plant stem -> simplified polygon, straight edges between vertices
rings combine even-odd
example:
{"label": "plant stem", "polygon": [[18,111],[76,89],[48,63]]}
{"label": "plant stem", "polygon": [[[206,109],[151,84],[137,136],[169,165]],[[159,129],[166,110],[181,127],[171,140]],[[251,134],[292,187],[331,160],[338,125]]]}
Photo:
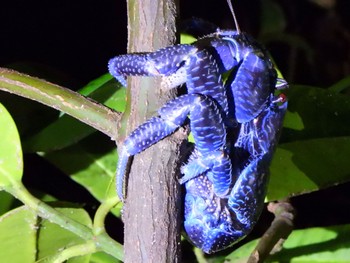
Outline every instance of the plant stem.
{"label": "plant stem", "polygon": [[113,198],[106,199],[105,201],[101,203],[101,204],[98,208],[95,214],[93,222],[93,231],[95,235],[98,235],[104,232],[105,232],[105,226],[104,221],[107,215],[113,207],[115,207],[120,201],[121,200],[117,197],[113,197]]}
{"label": "plant stem", "polygon": [[[127,182],[127,196],[123,210],[123,219],[125,224],[124,241],[125,263],[144,262],[180,262],[181,256],[180,238],[182,201],[180,192],[181,188],[175,176],[179,173],[181,145],[188,136],[179,130],[170,137],[164,139],[136,156],[133,160]],[[175,20],[177,7],[175,0],[127,0],[128,14],[128,52],[151,52],[164,47],[174,45],[176,37],[175,32]],[[128,105],[122,121],[122,129],[119,140],[151,116],[166,102],[176,97],[176,90],[171,90],[160,82],[160,78],[137,78],[131,77],[128,81],[127,99]]]}
{"label": "plant stem", "polygon": [[94,235],[93,231],[88,227],[80,223],[75,221],[56,210],[40,200],[31,195],[21,182],[16,182],[16,184],[10,187],[6,187],[5,190],[12,194],[12,195],[18,199],[35,212],[39,216],[66,229],[87,241],[93,241],[97,251],[103,251],[111,255],[120,260],[124,259],[123,258],[123,249],[122,245],[111,238],[104,232],[99,233],[98,235]]}
{"label": "plant stem", "polygon": [[0,90],[1,90],[34,100],[66,113],[79,120],[91,126],[112,138],[112,139],[116,140],[116,128],[120,119],[120,113],[116,112],[105,106],[66,88],[56,85],[41,79],[32,77],[25,74],[20,73],[16,71],[4,68],[0,68]]}
{"label": "plant stem", "polygon": [[74,257],[87,255],[96,252],[96,248],[94,242],[90,241],[86,242],[86,243],[65,248],[64,250],[60,251],[55,255],[45,260],[48,262],[57,263],[65,262],[69,259],[73,258]]}
{"label": "plant stem", "polygon": [[275,217],[269,228],[262,237],[254,250],[251,254],[247,262],[250,263],[264,262],[269,255],[269,254],[280,250],[283,243],[285,241],[292,231],[294,226],[293,221],[294,221],[295,213],[294,209],[290,203],[286,201],[282,202],[269,203],[268,210],[275,215]]}

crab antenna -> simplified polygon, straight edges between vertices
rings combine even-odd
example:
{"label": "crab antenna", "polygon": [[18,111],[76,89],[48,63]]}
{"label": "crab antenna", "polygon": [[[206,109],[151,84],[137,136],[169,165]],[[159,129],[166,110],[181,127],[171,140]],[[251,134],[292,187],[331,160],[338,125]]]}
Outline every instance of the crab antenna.
{"label": "crab antenna", "polygon": [[227,0],[228,5],[233,16],[233,17],[235,24],[236,29],[239,34],[241,33],[241,31],[237,21],[236,17],[232,4],[231,0]]}

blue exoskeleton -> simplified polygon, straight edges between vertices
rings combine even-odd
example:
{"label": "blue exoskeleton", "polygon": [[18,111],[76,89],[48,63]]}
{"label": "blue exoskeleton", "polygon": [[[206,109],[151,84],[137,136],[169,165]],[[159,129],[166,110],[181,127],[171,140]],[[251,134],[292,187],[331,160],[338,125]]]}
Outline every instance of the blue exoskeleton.
{"label": "blue exoskeleton", "polygon": [[[175,131],[189,118],[195,146],[186,164],[182,165],[180,183],[185,185],[184,228],[190,241],[207,253],[212,253],[225,248],[246,236],[256,223],[263,207],[268,177],[268,168],[278,139],[287,105],[283,98],[274,94],[277,87],[284,87],[288,84],[283,79],[278,79],[274,66],[263,48],[247,34],[236,31],[218,31],[191,44],[171,46],[151,53],[139,53],[122,55],[109,60],[109,71],[121,84],[126,85],[125,76],[166,76],[169,83],[181,84],[186,83],[188,93],[168,102],[158,111],[158,115],[149,119],[130,134],[121,146],[117,174],[117,192],[122,200],[124,196],[123,183],[129,157],[144,150]],[[221,74],[230,71],[229,77],[224,85]]]}

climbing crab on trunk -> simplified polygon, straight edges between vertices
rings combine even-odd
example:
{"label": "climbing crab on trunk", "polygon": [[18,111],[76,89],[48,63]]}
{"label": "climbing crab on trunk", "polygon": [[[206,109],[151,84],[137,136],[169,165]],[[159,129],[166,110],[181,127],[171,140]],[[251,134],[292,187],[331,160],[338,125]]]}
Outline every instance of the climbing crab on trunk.
{"label": "climbing crab on trunk", "polygon": [[[124,200],[124,180],[129,158],[156,143],[171,134],[189,119],[194,141],[194,148],[187,162],[182,166],[180,183],[185,185],[184,228],[190,241],[207,253],[212,253],[223,249],[243,238],[250,232],[257,221],[263,207],[268,179],[268,170],[278,139],[287,105],[284,96],[275,94],[275,90],[287,86],[286,81],[278,78],[274,66],[265,50],[251,36],[238,30],[219,30],[198,40],[192,44],[171,46],[154,52],[128,54],[115,57],[109,61],[109,71],[121,84],[126,85],[125,76],[164,76],[171,88],[186,83],[187,93],[167,102],[158,112],[158,116],[152,117],[133,131],[119,148],[119,160],[117,170],[117,191],[120,198]],[[229,78],[224,84],[221,75],[226,72],[230,72]]]}

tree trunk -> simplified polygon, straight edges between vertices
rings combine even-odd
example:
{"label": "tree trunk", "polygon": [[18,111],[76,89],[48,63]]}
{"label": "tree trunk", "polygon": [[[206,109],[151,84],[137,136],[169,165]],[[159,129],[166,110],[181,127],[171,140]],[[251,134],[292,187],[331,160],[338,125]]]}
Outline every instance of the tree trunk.
{"label": "tree trunk", "polygon": [[[185,139],[185,135],[179,131],[170,137],[165,139],[136,156],[133,161],[128,179],[127,197],[124,208],[123,218],[125,225],[124,247],[125,251],[125,262],[130,263],[143,262],[180,262],[180,245],[181,215],[182,207],[180,187],[177,181],[178,159],[181,143]],[[174,0],[128,0],[128,52],[138,52],[153,51],[174,44],[175,40],[175,18],[177,7]],[[122,129],[127,134],[151,116],[156,115],[159,108],[167,101],[176,95],[174,91],[169,92],[162,86],[160,78],[130,78],[128,97],[129,107],[123,119],[128,119],[126,128]]]}

